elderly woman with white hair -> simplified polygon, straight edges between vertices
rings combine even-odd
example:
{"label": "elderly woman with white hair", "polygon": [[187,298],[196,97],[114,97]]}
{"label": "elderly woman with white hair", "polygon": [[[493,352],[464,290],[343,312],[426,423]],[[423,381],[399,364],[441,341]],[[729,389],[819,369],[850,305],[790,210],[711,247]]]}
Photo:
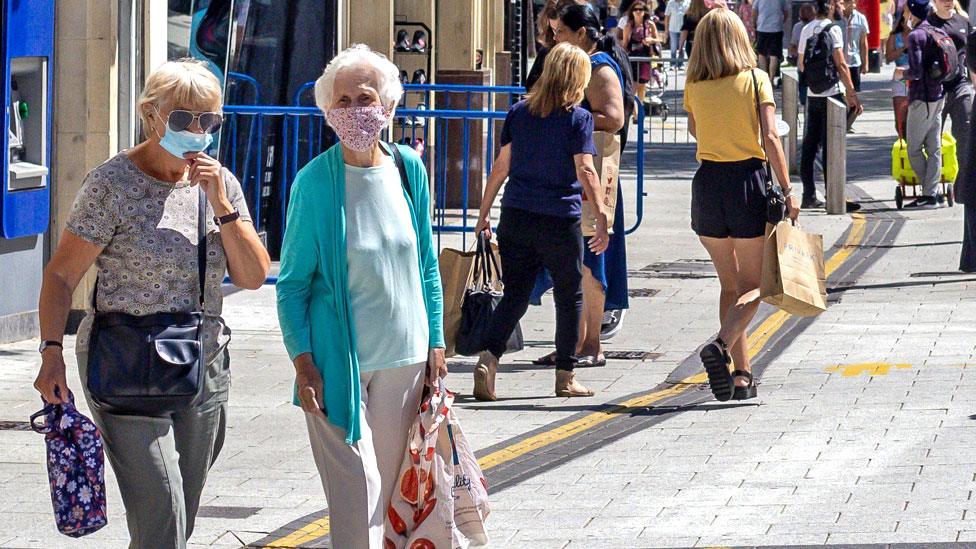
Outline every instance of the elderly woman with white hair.
{"label": "elderly woman with white hair", "polygon": [[333,545],[344,549],[384,547],[384,521],[424,383],[446,375],[442,321],[441,286],[431,226],[428,178],[421,158],[411,149],[379,141],[381,132],[391,121],[403,91],[397,67],[381,55],[360,44],[343,51],[332,60],[314,86],[316,101],[340,142],[314,159],[298,173],[291,190],[277,286],[279,319],[286,348],[296,370],[294,402],[304,410],[312,451],[323,484],[331,520]]}
{"label": "elderly woman with white hair", "polygon": [[148,77],[138,106],[147,140],[91,170],[77,196],[57,248],[44,273],[39,306],[42,365],[34,385],[49,404],[71,399],[66,380],[62,340],[74,290],[93,263],[97,273],[93,303],[79,328],[76,351],[80,377],[122,495],[132,548],[184,548],[190,536],[207,474],[223,445],[230,378],[228,345],[231,332],[222,318],[222,282],[227,271],[234,285],[254,290],[264,284],[271,261],[252,224],[239,181],[205,152],[221,124],[221,87],[216,77],[198,61],[167,62]]}

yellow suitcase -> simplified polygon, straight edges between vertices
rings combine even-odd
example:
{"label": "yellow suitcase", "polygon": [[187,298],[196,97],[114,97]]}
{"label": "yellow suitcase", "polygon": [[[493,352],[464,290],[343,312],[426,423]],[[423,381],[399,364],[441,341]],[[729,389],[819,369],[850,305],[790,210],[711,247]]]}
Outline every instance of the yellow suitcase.
{"label": "yellow suitcase", "polygon": [[[914,187],[919,185],[918,178],[910,164],[905,140],[899,139],[893,144],[891,154],[892,176],[898,184],[895,198],[898,209],[902,209],[904,197],[918,197],[918,192]],[[942,157],[941,184],[949,206],[954,205],[953,184],[959,172],[959,165],[956,152],[956,140],[950,133],[942,133]],[[907,193],[905,188],[909,186],[913,187],[911,194]]]}

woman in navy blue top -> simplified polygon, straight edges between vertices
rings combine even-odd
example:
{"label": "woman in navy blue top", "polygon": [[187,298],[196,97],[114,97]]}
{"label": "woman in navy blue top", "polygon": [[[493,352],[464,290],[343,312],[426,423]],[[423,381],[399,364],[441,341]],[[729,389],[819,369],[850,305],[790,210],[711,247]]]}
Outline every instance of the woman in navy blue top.
{"label": "woman in navy blue top", "polygon": [[[613,56],[615,42],[612,36],[601,34],[598,13],[589,3],[566,6],[553,23],[553,31],[556,42],[574,44],[589,54],[593,76],[586,90],[582,106],[593,114],[595,131],[617,133],[623,128],[626,118],[624,103],[625,79],[620,66]],[[600,340],[604,311],[615,311],[617,321],[628,306],[625,232],[622,189],[619,184],[610,244],[604,255],[584,253],[584,305],[580,336],[576,351],[579,366],[601,366],[606,364]],[[541,295],[550,287],[550,281],[542,276],[533,293],[532,302],[537,304]],[[536,364],[551,364],[555,355],[548,355],[537,360]]]}
{"label": "woman in navy blue top", "polygon": [[[584,50],[562,43],[551,50],[542,76],[527,99],[514,105],[508,113],[501,135],[501,149],[489,175],[475,232],[491,235],[491,209],[502,185],[507,180],[497,232],[506,292],[494,312],[483,352],[475,369],[475,397],[479,400],[495,400],[494,380],[498,364],[510,335],[527,308],[531,291],[540,270],[544,267],[552,274],[557,315],[556,328],[556,394],[563,397],[592,396],[593,392],[576,381],[573,371],[583,296],[581,286],[582,275],[581,190],[596,197],[600,181],[592,162],[596,152],[592,137],[595,117],[579,106],[591,74],[589,59]],[[596,234],[588,240],[588,250],[599,255],[606,249],[609,239],[606,214],[599,201],[595,201],[598,208]]]}

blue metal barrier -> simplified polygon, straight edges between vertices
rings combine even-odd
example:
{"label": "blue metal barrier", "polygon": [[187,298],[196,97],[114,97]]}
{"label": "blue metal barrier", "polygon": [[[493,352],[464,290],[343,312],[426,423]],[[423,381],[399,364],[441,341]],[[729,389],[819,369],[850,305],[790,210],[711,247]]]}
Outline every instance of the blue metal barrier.
{"label": "blue metal barrier", "polygon": [[[469,218],[470,163],[473,159],[470,136],[471,124],[485,123],[485,139],[475,160],[480,160],[485,168],[482,177],[487,177],[493,161],[496,141],[494,122],[505,118],[509,107],[525,92],[524,87],[406,84],[404,88],[406,93],[387,135],[389,141],[399,134],[397,141],[419,148],[433,183],[434,227],[440,248],[442,233],[460,233],[465,247],[467,234],[472,232],[477,221]],[[282,235],[286,217],[287,201],[293,181],[302,167],[334,143],[334,136],[326,124],[322,113],[317,107],[303,103],[314,83],[309,82],[295,92],[293,106],[228,105],[223,108],[228,120],[226,154],[236,160],[239,120],[247,119],[250,123],[243,172],[240,179],[246,193],[254,193],[256,207],[260,208],[261,197],[262,151],[265,141],[266,119],[281,121],[281,164],[277,172],[282,179],[277,186]],[[635,220],[625,233],[630,234],[638,228],[643,218],[644,176],[644,133],[638,130],[636,145],[637,194]],[[437,94],[465,94],[465,109],[443,109],[429,108]],[[453,124],[451,134],[456,136],[460,127],[462,155],[460,159],[448,158],[448,123]],[[460,185],[461,208],[448,209],[447,203],[448,185]],[[449,181],[449,160],[460,161],[461,176],[459,181]],[[472,111],[473,97],[480,94],[487,108]],[[643,127],[645,113],[642,105],[637,101],[639,127]],[[238,174],[236,161],[231,161],[227,167]],[[436,140],[431,152],[431,127]],[[406,108],[405,105],[421,106],[425,108]],[[259,211],[253,217],[259,220]]]}

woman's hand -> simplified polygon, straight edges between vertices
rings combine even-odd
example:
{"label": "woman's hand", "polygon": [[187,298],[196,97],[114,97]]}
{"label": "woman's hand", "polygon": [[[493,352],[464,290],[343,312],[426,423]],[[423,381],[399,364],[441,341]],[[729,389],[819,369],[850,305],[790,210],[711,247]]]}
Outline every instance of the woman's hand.
{"label": "woman's hand", "polygon": [[794,195],[790,195],[786,198],[787,214],[792,221],[796,221],[799,215],[800,211],[800,202],[798,198]]}
{"label": "woman's hand", "polygon": [[606,215],[600,215],[597,220],[596,232],[593,236],[589,238],[589,249],[595,254],[600,255],[606,250],[609,244],[609,237],[607,220]]}
{"label": "woman's hand", "polygon": [[190,169],[189,178],[192,184],[200,184],[214,210],[214,214],[219,217],[233,212],[233,207],[227,197],[222,172],[223,167],[220,162],[204,153],[200,152],[188,159]]}
{"label": "woman's hand", "polygon": [[430,348],[428,356],[428,375],[425,381],[429,386],[434,387],[436,386],[437,379],[446,377],[448,373],[445,356],[445,348]]}
{"label": "woman's hand", "polygon": [[66,382],[65,365],[61,349],[48,347],[42,354],[42,365],[33,386],[41,393],[44,400],[50,404],[60,404],[68,401],[69,390]]}
{"label": "woman's hand", "polygon": [[476,235],[484,233],[488,240],[492,239],[491,220],[490,213],[481,217],[480,218],[476,226],[474,231]]}
{"label": "woman's hand", "polygon": [[297,394],[302,410],[325,420],[326,416],[324,410],[324,384],[320,373],[315,366],[310,354],[305,354],[295,358],[296,380]]}

